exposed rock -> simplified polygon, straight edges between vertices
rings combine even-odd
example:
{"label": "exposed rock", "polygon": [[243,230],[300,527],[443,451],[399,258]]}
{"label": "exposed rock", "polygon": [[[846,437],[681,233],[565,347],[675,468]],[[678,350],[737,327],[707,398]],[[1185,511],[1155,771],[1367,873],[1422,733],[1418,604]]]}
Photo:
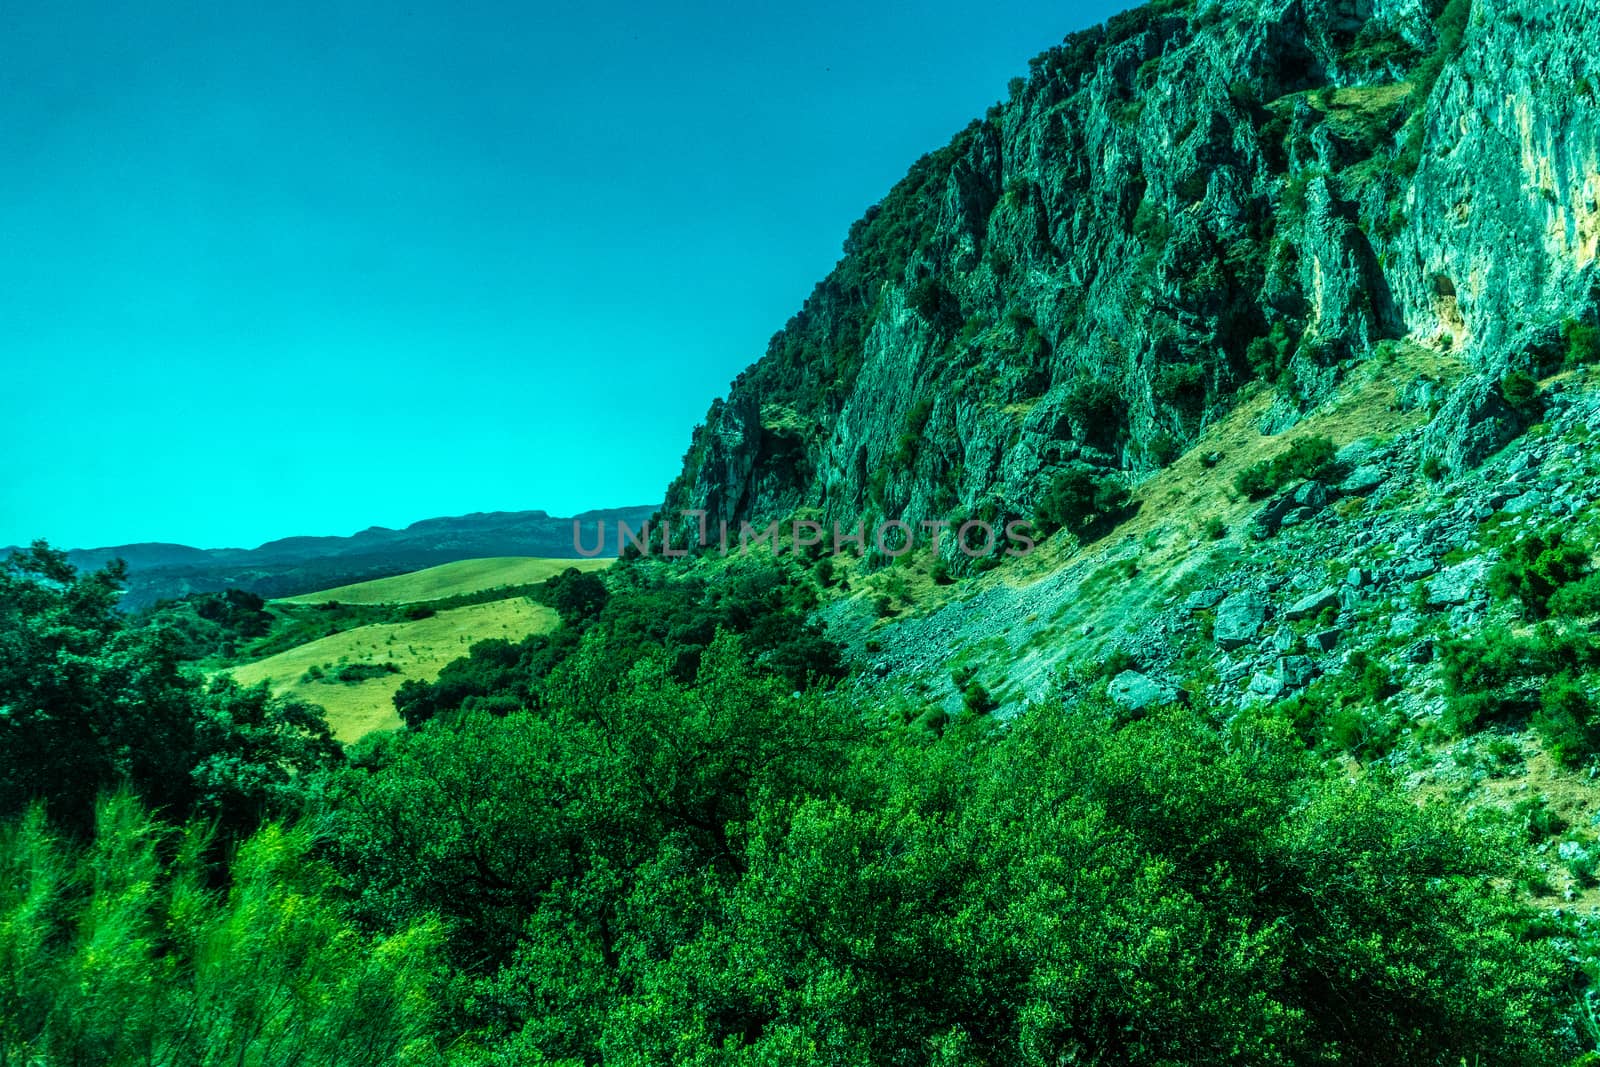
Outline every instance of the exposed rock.
{"label": "exposed rock", "polygon": [[1108,685],[1107,694],[1112,701],[1129,711],[1141,711],[1154,706],[1172,703],[1178,699],[1178,692],[1175,688],[1157,683],[1142,673],[1131,670],[1126,670],[1117,675]]}
{"label": "exposed rock", "polygon": [[1341,482],[1338,488],[1341,493],[1346,495],[1363,496],[1376,489],[1388,479],[1390,473],[1384,468],[1376,465],[1368,464],[1354,468]]}
{"label": "exposed rock", "polygon": [[1249,692],[1256,697],[1271,700],[1275,699],[1282,695],[1285,688],[1283,682],[1276,673],[1258,672],[1253,676],[1248,688]]}
{"label": "exposed rock", "polygon": [[1329,588],[1310,594],[1297,601],[1286,610],[1285,617],[1291,620],[1310,618],[1329,608],[1339,607],[1339,590]]}
{"label": "exposed rock", "polygon": [[1270,604],[1264,595],[1253,591],[1245,591],[1230,595],[1218,607],[1213,629],[1213,637],[1217,644],[1224,649],[1234,649],[1254,641],[1267,616]]}
{"label": "exposed rock", "polygon": [[1213,587],[1195,591],[1188,596],[1183,603],[1183,611],[1190,613],[1196,613],[1213,609],[1227,597],[1227,591],[1220,588]]}
{"label": "exposed rock", "polygon": [[1283,691],[1292,691],[1303,687],[1318,675],[1318,670],[1310,659],[1304,656],[1285,656],[1279,660],[1275,670],[1275,677]]}
{"label": "exposed rock", "polygon": [[1456,565],[1443,570],[1427,584],[1427,602],[1430,607],[1437,607],[1464,604],[1482,594],[1484,583],[1491,565],[1489,561],[1480,557]]}
{"label": "exposed rock", "polygon": [[[1292,425],[1330,395],[1340,376],[1388,338],[1408,335],[1476,372],[1442,399],[1432,377],[1401,387],[1400,407],[1441,405],[1427,452],[1451,471],[1468,470],[1512,438],[1527,421],[1500,397],[1499,377],[1557,322],[1588,313],[1600,228],[1594,180],[1600,109],[1574,102],[1565,74],[1576,57],[1600,53],[1600,31],[1579,5],[1510,0],[1471,24],[1458,57],[1447,57],[1420,122],[1416,155],[1397,132],[1405,99],[1373,94],[1370,109],[1316,105],[1304,91],[1326,87],[1341,94],[1409,81],[1438,40],[1419,0],[1335,3],[1244,0],[1195,14],[1139,12],[1106,37],[1044,55],[1007,103],[928,156],[848,236],[842,261],[697,432],[666,506],[756,523],[806,507],[848,525],[867,513],[913,521],[960,512],[1028,515],[1069,461],[1141,475],[1157,456],[1187,444],[1238,402],[1242,347],[1278,331],[1271,430]],[[1346,25],[1368,36],[1414,40],[1415,54],[1394,53],[1380,70],[1358,66]],[[1380,488],[1380,447],[1369,442],[1347,456],[1365,490]],[[1304,501],[1269,513],[1263,529],[1274,530]],[[1284,100],[1269,123],[1258,102]]]}
{"label": "exposed rock", "polygon": [[1319,509],[1327,504],[1329,497],[1326,487],[1318,481],[1307,481],[1293,491],[1292,498],[1295,505],[1302,508]]}
{"label": "exposed rock", "polygon": [[1307,646],[1321,652],[1332,651],[1338,644],[1344,632],[1336,627],[1311,634],[1307,639]]}
{"label": "exposed rock", "polygon": [[1545,505],[1546,499],[1544,495],[1534,490],[1517,496],[1508,500],[1502,505],[1501,510],[1509,514],[1517,515],[1540,511]]}
{"label": "exposed rock", "polygon": [[1525,418],[1506,403],[1496,380],[1485,377],[1477,377],[1464,382],[1455,389],[1429,428],[1424,445],[1424,456],[1441,464],[1445,470],[1453,472],[1468,471],[1478,466],[1519,434],[1525,426]]}

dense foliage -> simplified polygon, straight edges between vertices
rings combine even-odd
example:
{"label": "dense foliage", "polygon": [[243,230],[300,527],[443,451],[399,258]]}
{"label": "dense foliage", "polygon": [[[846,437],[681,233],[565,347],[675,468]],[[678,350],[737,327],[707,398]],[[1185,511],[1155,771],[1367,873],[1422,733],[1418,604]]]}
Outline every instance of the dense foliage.
{"label": "dense foliage", "polygon": [[434,1062],[432,991],[436,983],[443,927],[430,918],[380,938],[360,934],[342,911],[330,870],[313,859],[310,833],[267,824],[242,843],[226,869],[227,887],[215,886],[217,872],[206,860],[210,838],[204,823],[175,827],[157,821],[127,796],[111,796],[99,805],[93,840],[80,846],[53,833],[38,807],[0,827],[0,1063],[208,1065],[226,1063],[281,1067],[299,1064],[383,1065]]}
{"label": "dense foliage", "polygon": [[[4,589],[6,814],[0,851],[0,1057],[54,1063],[790,1063],[937,1064],[1176,1063],[1561,1063],[1575,1044],[1567,1014],[1583,983],[1504,884],[1518,862],[1493,834],[1441,806],[1422,807],[1379,776],[1328,775],[1281,716],[1242,717],[1226,727],[1199,707],[1130,720],[1085,697],[1038,708],[1007,730],[969,692],[967,713],[932,728],[915,707],[865,708],[839,688],[839,652],[805,625],[812,578],[795,561],[685,572],[655,560],[621,566],[606,581],[568,574],[547,589],[565,624],[536,642],[484,641],[422,694],[432,705],[408,730],[363,741],[347,762],[333,758],[315,717],[224,681],[205,685],[175,664],[159,621],[134,626],[113,613],[117,572],[78,576],[43,545],[7,566]],[[144,798],[94,796],[122,783]]]}
{"label": "dense foliage", "polygon": [[225,678],[210,683],[182,668],[181,640],[164,625],[133,625],[116,610],[124,569],[115,565],[92,575],[79,575],[60,552],[40,543],[0,564],[0,815],[18,814],[30,801],[44,800],[53,819],[81,830],[89,825],[97,791],[125,784],[148,804],[176,818],[195,812],[241,827],[268,813],[292,811],[300,802],[296,779],[342,758],[318,709],[271,697],[265,688],[243,689]]}
{"label": "dense foliage", "polygon": [[1528,919],[1494,881],[1516,863],[1445,807],[1422,808],[1384,781],[1324,776],[1290,732],[1267,720],[1222,730],[1191,710],[1123,723],[1092,704],[1039,709],[1006,734],[975,718],[932,735],[787,689],[750,671],[736,639],[722,637],[706,653],[694,686],[680,683],[659,654],[635,663],[620,686],[595,639],[563,667],[562,698],[501,717],[464,714],[374,744],[340,780],[336,841],[367,921],[385,929],[441,914],[455,926],[453,1018],[491,1062],[607,1063],[1365,1063],[1559,1063],[1568,974],[1549,944],[1523,935]]}
{"label": "dense foliage", "polygon": [[792,559],[773,561],[743,560],[713,581],[700,574],[686,575],[660,562],[637,560],[619,568],[613,580],[620,592],[614,596],[598,576],[572,569],[552,580],[540,595],[561,614],[564,625],[553,633],[534,635],[520,641],[490,640],[476,644],[468,656],[447,666],[434,683],[406,681],[395,695],[396,706],[403,720],[414,726],[443,712],[461,709],[507,711],[542,701],[547,677],[588,638],[613,662],[623,667],[652,651],[660,652],[678,680],[693,679],[701,656],[719,630],[740,635],[758,667],[797,688],[817,679],[838,679],[845,673],[840,650],[806,616],[818,600],[814,582]]}

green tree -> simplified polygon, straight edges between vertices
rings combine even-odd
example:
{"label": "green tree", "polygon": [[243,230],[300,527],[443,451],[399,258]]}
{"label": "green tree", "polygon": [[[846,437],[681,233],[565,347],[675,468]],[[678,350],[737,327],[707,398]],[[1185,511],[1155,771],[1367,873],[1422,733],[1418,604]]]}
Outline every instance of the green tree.
{"label": "green tree", "polygon": [[0,569],[0,817],[20,812],[31,800],[42,800],[57,823],[85,832],[91,824],[95,797],[100,790],[125,783],[153,808],[178,817],[196,810],[222,817],[234,829],[295,794],[291,781],[339,758],[319,710],[275,700],[263,689],[246,691],[224,682],[208,688],[183,668],[175,633],[162,624],[134,625],[116,610],[125,571],[120,562],[84,576],[68,564],[64,554],[39,541],[27,552],[14,554]]}

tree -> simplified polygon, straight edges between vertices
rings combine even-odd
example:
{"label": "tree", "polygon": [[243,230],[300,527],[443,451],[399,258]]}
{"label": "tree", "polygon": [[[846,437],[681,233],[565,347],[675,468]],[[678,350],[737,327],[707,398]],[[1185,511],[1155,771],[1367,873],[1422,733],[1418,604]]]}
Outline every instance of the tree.
{"label": "tree", "polygon": [[602,578],[597,573],[581,571],[574,567],[570,567],[548,582],[551,602],[565,623],[572,626],[581,626],[600,613],[609,598],[609,594]]}
{"label": "tree", "polygon": [[1064,528],[1075,533],[1083,533],[1126,509],[1129,501],[1128,492],[1115,474],[1081,463],[1073,463],[1057,474],[1036,510],[1036,525],[1046,534]]}
{"label": "tree", "polygon": [[160,622],[134,626],[116,610],[126,570],[120,562],[81,576],[61,552],[41,541],[0,565],[0,816],[16,814],[32,800],[43,800],[52,819],[79,832],[88,831],[98,791],[125,783],[148,805],[171,816],[203,811],[242,829],[261,813],[288,802],[303,774],[339,758],[319,709],[275,700],[264,689],[242,690],[228,682],[209,687],[182,668],[177,635]]}

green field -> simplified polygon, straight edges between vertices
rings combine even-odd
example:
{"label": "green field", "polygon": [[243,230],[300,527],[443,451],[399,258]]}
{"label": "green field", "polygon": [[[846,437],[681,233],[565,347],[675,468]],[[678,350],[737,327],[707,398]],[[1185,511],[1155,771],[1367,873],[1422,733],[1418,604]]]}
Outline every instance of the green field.
{"label": "green field", "polygon": [[501,587],[527,585],[542,582],[573,567],[585,571],[602,569],[611,563],[611,559],[556,559],[533,557],[497,557],[454,562],[406,574],[353,584],[283,599],[284,603],[311,604],[333,602],[352,604],[408,604],[449,598]]}
{"label": "green field", "polygon": [[[555,628],[556,612],[522,597],[451,609],[425,619],[365,626],[325,637],[267,658],[230,670],[236,680],[249,686],[266,680],[275,692],[322,705],[337,739],[349,743],[372,731],[398,728],[402,725],[392,705],[393,694],[406,679],[432,680],[447,663],[466,654],[474,642],[496,637],[514,640]],[[303,676],[315,666],[330,674],[341,665],[393,663],[400,670],[353,684],[325,680],[305,681]]]}

